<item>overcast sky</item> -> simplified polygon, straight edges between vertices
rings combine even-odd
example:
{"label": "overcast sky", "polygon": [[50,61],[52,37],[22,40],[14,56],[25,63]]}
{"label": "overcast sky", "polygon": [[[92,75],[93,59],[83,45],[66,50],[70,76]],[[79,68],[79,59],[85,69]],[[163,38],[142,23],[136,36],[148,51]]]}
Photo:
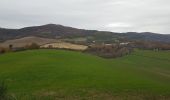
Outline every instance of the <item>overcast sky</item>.
{"label": "overcast sky", "polygon": [[0,27],[11,28],[19,28],[29,26],[41,25],[50,23],[57,24],[61,24],[66,26],[70,26],[78,28],[89,29],[101,30],[117,32],[127,32],[131,31],[142,32],[153,32],[165,34],[170,34],[170,0],[0,0]]}

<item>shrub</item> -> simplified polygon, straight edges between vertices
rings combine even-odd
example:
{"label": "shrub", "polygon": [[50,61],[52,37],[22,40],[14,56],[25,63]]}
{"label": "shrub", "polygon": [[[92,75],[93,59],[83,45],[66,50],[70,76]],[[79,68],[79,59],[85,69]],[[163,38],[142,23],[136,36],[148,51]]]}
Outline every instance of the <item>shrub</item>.
{"label": "shrub", "polygon": [[11,43],[9,46],[10,51],[11,49],[12,51],[13,46]]}
{"label": "shrub", "polygon": [[10,51],[9,48],[6,48],[0,47],[0,54],[2,54]]}
{"label": "shrub", "polygon": [[1,47],[0,48],[0,54],[1,54],[5,53],[5,49]]}
{"label": "shrub", "polygon": [[168,43],[157,42],[149,41],[136,41],[132,44],[134,48],[144,49],[151,50],[158,50],[156,51],[161,50],[170,50],[170,44]]}
{"label": "shrub", "polygon": [[27,45],[26,44],[25,49],[39,49],[41,47],[37,44],[35,43],[31,43],[33,44]]}
{"label": "shrub", "polygon": [[126,46],[122,46],[118,44],[108,44],[110,45],[102,44],[99,44],[97,45],[88,46],[90,47],[85,51],[90,53],[93,54],[94,54],[101,57],[108,58],[114,58],[123,56],[131,53],[133,50],[132,48],[127,46],[126,44]]}
{"label": "shrub", "polygon": [[8,96],[7,95],[7,86],[4,82],[0,82],[0,100],[6,100]]}

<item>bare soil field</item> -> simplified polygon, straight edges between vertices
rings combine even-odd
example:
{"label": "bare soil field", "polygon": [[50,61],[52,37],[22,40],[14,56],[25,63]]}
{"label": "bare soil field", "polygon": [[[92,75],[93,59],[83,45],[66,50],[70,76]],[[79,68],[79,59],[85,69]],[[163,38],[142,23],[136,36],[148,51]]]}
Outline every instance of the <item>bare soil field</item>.
{"label": "bare soil field", "polygon": [[8,47],[9,45],[13,45],[13,47],[23,47],[32,43],[35,43],[39,45],[44,45],[44,44],[57,42],[59,40],[53,39],[44,38],[36,37],[32,37],[34,36],[30,37],[26,37],[18,39],[10,40],[8,40],[2,43],[0,43],[0,47]]}
{"label": "bare soil field", "polygon": [[88,47],[89,46],[75,44],[64,42],[58,41],[58,42],[46,44],[41,46],[41,48],[56,48],[65,49],[78,50],[82,50],[82,51],[87,49]]}

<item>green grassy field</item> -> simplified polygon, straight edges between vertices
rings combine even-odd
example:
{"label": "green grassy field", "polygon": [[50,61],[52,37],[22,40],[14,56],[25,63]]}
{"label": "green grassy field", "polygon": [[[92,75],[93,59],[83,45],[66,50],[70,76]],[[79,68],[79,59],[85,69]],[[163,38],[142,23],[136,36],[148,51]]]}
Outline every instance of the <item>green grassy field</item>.
{"label": "green grassy field", "polygon": [[84,100],[90,99],[88,100],[134,100],[154,100],[158,99],[165,100],[170,100],[170,51],[162,51],[158,52],[150,51],[141,51],[137,50],[132,54],[121,58],[113,59],[105,59],[90,55],[77,52],[70,51],[54,50],[34,50],[28,51],[14,53],[10,53],[2,55],[0,55],[0,80],[4,80],[8,85],[10,93],[15,96],[21,96],[22,100],[27,97],[24,95],[32,95],[42,97],[45,99],[50,96],[60,100],[64,99],[69,100],[75,100],[79,99]]}

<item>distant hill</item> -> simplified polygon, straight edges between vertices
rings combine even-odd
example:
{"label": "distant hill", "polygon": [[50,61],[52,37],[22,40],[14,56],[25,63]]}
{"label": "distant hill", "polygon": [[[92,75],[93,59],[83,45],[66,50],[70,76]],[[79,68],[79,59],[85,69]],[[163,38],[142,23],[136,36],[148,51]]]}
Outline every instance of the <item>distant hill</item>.
{"label": "distant hill", "polygon": [[80,29],[69,27],[64,26],[60,25],[50,24],[46,24],[48,25],[37,26],[29,27],[18,29],[10,29],[0,28],[0,39],[1,43],[3,41],[20,38],[33,36],[38,37],[54,39],[59,39],[72,38],[70,39],[77,38],[81,38],[81,37],[85,38],[89,41],[99,41],[103,42],[107,41],[111,42],[116,40],[117,39],[136,40],[140,40],[153,41],[166,42],[170,43],[170,35],[157,34],[153,33],[146,32],[144,33],[138,33],[134,32],[122,33],[109,32],[105,31],[89,30]]}
{"label": "distant hill", "polygon": [[153,41],[168,42],[169,44],[170,40],[170,35],[168,34],[169,35],[157,34],[148,32],[138,33],[129,32],[129,33],[124,34],[125,37],[131,40],[131,39],[134,40],[148,40],[146,41],[150,40],[148,41]]}
{"label": "distant hill", "polygon": [[47,25],[40,26],[28,27],[20,29],[0,29],[0,35],[1,35],[0,39],[1,41],[4,40],[19,38],[23,37],[34,36],[41,37],[50,38],[54,38],[65,37],[69,35],[79,34],[83,34],[84,33],[83,31],[85,30],[82,30],[74,28],[62,26],[62,25],[49,24]]}

